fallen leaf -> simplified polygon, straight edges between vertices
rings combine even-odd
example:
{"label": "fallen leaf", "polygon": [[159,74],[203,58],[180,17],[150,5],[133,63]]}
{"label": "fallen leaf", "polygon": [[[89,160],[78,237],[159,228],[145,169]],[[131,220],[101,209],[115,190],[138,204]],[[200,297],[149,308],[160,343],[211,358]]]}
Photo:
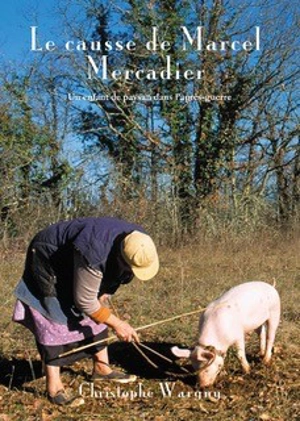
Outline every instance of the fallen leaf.
{"label": "fallen leaf", "polygon": [[43,405],[43,400],[39,399],[35,399],[33,403],[33,407],[36,411],[37,410]]}
{"label": "fallen leaf", "polygon": [[210,395],[208,396],[208,400],[214,403],[218,402],[219,400],[219,399],[214,397]]}
{"label": "fallen leaf", "polygon": [[78,407],[85,404],[85,402],[83,398],[81,397],[77,398],[69,405],[69,406],[73,408]]}
{"label": "fallen leaf", "polygon": [[266,413],[264,413],[260,415],[259,418],[261,420],[266,421],[271,420],[271,417]]}
{"label": "fallen leaf", "polygon": [[11,421],[12,419],[9,415],[3,414],[1,415],[0,416],[0,421]]}
{"label": "fallen leaf", "polygon": [[229,398],[230,399],[232,403],[237,401],[241,399],[239,395],[230,395]]}
{"label": "fallen leaf", "polygon": [[203,404],[200,403],[199,407],[201,411],[206,413],[209,414],[209,411],[205,408]]}

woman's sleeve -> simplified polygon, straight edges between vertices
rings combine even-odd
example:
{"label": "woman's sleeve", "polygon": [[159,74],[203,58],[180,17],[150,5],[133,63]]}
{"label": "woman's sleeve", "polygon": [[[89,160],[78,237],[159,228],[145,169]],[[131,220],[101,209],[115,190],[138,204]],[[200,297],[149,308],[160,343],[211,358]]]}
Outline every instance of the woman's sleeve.
{"label": "woman's sleeve", "polygon": [[75,250],[74,253],[74,274],[73,278],[74,294],[74,301],[77,308],[83,312],[89,315],[94,313],[98,311],[101,307],[98,299],[98,296],[103,275],[101,271],[92,268],[88,266],[84,258],[79,251]]}

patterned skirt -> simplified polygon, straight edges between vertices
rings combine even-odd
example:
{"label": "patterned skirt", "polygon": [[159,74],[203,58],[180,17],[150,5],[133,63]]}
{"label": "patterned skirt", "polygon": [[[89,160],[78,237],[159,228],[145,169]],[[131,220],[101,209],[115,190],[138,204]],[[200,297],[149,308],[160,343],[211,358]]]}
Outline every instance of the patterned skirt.
{"label": "patterned skirt", "polygon": [[78,348],[84,345],[101,341],[106,339],[108,330],[106,324],[97,324],[91,319],[87,317],[79,321],[75,320],[67,325],[63,325],[46,318],[36,310],[19,300],[17,300],[13,314],[13,321],[20,323],[31,331],[35,337],[37,347],[43,361],[49,365],[59,366],[68,365],[83,358],[89,357],[106,347],[105,341],[65,357],[58,357],[62,354],[73,349]]}

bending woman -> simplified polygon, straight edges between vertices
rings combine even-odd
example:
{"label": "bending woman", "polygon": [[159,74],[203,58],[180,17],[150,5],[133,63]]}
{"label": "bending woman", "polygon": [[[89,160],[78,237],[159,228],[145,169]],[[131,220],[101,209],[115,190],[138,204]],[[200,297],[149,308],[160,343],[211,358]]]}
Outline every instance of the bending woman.
{"label": "bending woman", "polygon": [[60,375],[60,366],[68,365],[81,358],[92,356],[94,362],[92,379],[105,379],[124,383],[135,381],[135,376],[112,370],[109,364],[107,347],[99,344],[80,352],[58,359],[60,354],[88,343],[96,342],[107,337],[107,326],[111,327],[120,339],[128,342],[139,340],[137,333],[130,325],[113,314],[106,304],[108,296],[115,293],[121,284],[128,284],[135,277],[142,280],[152,279],[158,271],[159,263],[156,248],[152,240],[144,231],[142,227],[114,218],[80,218],[54,224],[35,235],[28,248],[23,276],[15,291],[17,299],[13,316],[13,320],[24,325],[34,334],[39,352],[45,365],[46,379],[46,387],[50,401],[57,404],[65,404],[71,399],[64,390]]}

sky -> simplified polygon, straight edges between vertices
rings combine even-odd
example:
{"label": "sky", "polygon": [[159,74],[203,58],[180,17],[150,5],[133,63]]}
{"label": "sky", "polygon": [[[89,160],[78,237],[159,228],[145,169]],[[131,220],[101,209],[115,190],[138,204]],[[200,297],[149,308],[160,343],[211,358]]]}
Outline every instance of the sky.
{"label": "sky", "polygon": [[[52,39],[55,32],[55,26],[58,20],[55,14],[55,8],[58,4],[59,0],[0,0],[0,67],[3,63],[7,64],[11,63],[14,68],[16,66],[22,68],[22,64],[26,64],[26,61],[32,60],[34,53],[30,51],[31,43],[31,26],[39,26],[39,34],[42,34],[42,38],[46,40]],[[70,161],[78,162],[78,154],[81,150],[79,143],[73,135],[64,140],[64,147]]]}
{"label": "sky", "polygon": [[1,60],[10,60],[20,62],[24,60],[30,53],[30,27],[38,24],[43,26],[43,33],[46,35],[55,24],[55,20],[53,10],[57,4],[57,0],[2,0],[0,3],[0,56]]}

